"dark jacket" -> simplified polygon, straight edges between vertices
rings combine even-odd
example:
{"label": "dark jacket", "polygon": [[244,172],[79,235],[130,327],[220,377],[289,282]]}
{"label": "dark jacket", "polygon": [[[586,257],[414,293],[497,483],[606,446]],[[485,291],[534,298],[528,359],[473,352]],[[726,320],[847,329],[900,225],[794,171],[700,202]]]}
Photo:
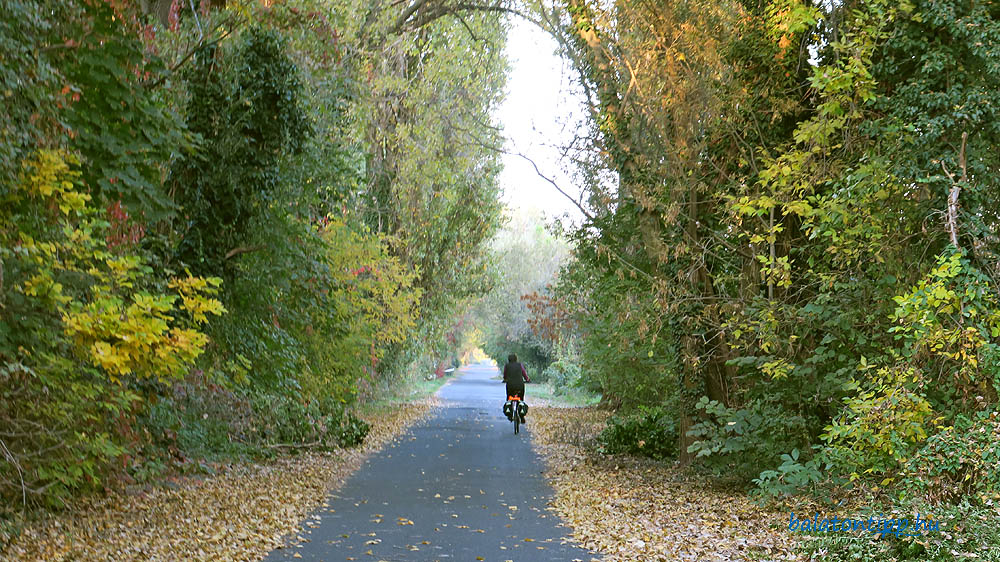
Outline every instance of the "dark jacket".
{"label": "dark jacket", "polygon": [[524,381],[530,381],[526,373],[525,367],[519,362],[509,362],[505,364],[503,371],[503,380],[508,386],[518,388],[524,388]]}

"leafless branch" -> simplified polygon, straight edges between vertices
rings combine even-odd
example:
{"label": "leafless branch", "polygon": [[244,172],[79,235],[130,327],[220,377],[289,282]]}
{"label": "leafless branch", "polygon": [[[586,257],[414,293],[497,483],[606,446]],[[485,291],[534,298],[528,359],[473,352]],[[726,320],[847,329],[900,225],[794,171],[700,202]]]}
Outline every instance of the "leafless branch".
{"label": "leafless branch", "polygon": [[573,203],[588,220],[593,220],[594,216],[585,209],[581,204],[581,203],[571,196],[564,190],[552,179],[543,173],[533,159],[522,153],[502,150],[504,153],[522,158],[530,163],[538,176],[549,183],[561,194]]}
{"label": "leafless branch", "polygon": [[544,24],[523,11],[507,6],[501,1],[479,3],[469,2],[460,2],[449,5],[446,1],[436,2],[429,0],[414,0],[396,19],[390,29],[393,34],[416,30],[427,25],[444,16],[476,12],[487,12],[514,15],[544,28]]}
{"label": "leafless branch", "polygon": [[961,177],[957,180],[954,174],[949,172],[943,160],[941,162],[942,169],[951,182],[951,186],[948,197],[946,219],[946,225],[952,245],[959,249],[958,238],[958,201],[962,186],[968,184],[966,148],[968,133],[963,131],[961,145],[959,153],[959,165],[961,173]]}
{"label": "leafless branch", "polygon": [[199,42],[204,39],[204,34],[198,14],[198,10],[194,6],[193,0],[189,0],[189,6],[191,10],[195,20],[199,33]]}
{"label": "leafless branch", "polygon": [[250,246],[243,246],[232,249],[226,253],[224,259],[227,260],[238,255],[255,251],[265,248],[266,246],[262,244]]}
{"label": "leafless branch", "polygon": [[416,0],[401,13],[394,23],[392,29],[398,32],[402,30],[403,26],[410,17],[429,1],[427,0]]}
{"label": "leafless branch", "polygon": [[[214,39],[206,42],[203,35],[195,45],[184,55],[180,61],[170,67],[168,71],[162,75],[159,79],[149,85],[149,89],[155,89],[162,85],[166,80],[185,64],[201,49],[212,46],[219,43],[229,37],[232,33],[232,29],[228,29]],[[220,29],[224,27],[228,27],[234,21],[235,15],[230,17],[216,25],[211,32],[213,34]]]}
{"label": "leafless branch", "polygon": [[22,501],[23,505],[27,505],[26,498],[27,492],[27,488],[25,484],[22,469],[17,459],[9,450],[3,440],[0,440],[0,449],[1,447],[4,456],[10,464],[14,466],[18,474],[22,495]]}
{"label": "leafless branch", "polygon": [[273,444],[265,445],[269,448],[294,449],[302,449],[311,448],[323,445],[322,441],[317,441],[310,443],[305,443]]}

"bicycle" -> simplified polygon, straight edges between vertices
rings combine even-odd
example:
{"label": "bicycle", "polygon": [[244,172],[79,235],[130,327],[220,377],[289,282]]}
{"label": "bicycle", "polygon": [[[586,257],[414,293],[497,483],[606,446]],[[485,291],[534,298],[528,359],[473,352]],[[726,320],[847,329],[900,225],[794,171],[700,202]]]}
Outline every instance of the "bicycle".
{"label": "bicycle", "polygon": [[508,401],[511,405],[511,414],[510,418],[513,424],[515,435],[519,433],[520,422],[521,416],[522,418],[521,405],[522,400],[519,396],[515,395],[513,396],[508,396]]}

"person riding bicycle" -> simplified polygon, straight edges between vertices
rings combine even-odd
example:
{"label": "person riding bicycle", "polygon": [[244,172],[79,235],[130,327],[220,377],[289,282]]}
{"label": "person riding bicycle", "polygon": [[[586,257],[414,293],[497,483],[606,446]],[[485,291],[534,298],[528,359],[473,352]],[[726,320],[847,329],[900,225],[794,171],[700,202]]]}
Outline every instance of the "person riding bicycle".
{"label": "person riding bicycle", "polygon": [[[508,360],[503,369],[503,381],[506,385],[506,392],[507,397],[518,396],[523,402],[525,391],[525,382],[530,382],[530,379],[523,364],[518,361],[517,355],[512,353],[508,356]],[[505,409],[505,414],[510,418],[513,414]],[[520,422],[525,422],[522,412]]]}

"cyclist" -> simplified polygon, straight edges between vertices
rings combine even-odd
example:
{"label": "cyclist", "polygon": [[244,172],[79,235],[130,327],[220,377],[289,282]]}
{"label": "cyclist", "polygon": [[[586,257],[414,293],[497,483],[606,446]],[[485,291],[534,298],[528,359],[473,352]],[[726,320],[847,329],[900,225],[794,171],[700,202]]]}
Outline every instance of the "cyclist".
{"label": "cyclist", "polygon": [[[530,382],[530,379],[523,364],[518,361],[517,355],[512,353],[508,356],[508,360],[503,369],[503,381],[506,385],[507,397],[518,396],[523,402],[525,391],[525,382]],[[510,418],[512,414],[505,409],[505,414]],[[524,423],[524,417],[522,414],[520,423]]]}

